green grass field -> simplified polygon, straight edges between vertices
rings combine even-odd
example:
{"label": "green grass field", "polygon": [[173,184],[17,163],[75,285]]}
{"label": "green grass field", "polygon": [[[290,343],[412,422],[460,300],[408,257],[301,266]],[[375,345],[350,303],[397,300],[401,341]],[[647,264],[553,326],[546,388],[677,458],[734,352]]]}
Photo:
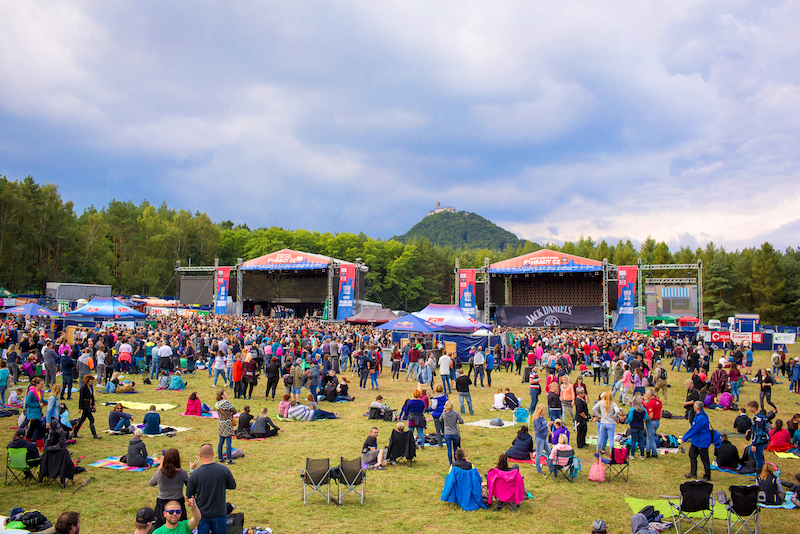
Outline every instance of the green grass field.
{"label": "green grass field", "polygon": [[[502,532],[579,533],[590,532],[593,519],[603,518],[612,533],[628,532],[631,512],[623,497],[656,498],[661,494],[676,494],[690,463],[685,453],[630,463],[630,482],[594,483],[586,481],[594,448],[577,451],[584,467],[575,483],[554,482],[538,475],[532,465],[522,465],[526,488],[533,496],[516,513],[484,511],[468,512],[439,500],[447,465],[446,449],[425,447],[412,467],[394,466],[367,474],[367,497],[363,508],[354,497],[347,497],[343,507],[329,506],[317,495],[303,507],[299,475],[306,457],[330,457],[335,465],[341,455],[348,459],[357,457],[371,425],[380,428],[379,445],[386,446],[393,423],[368,421],[363,416],[377,392],[354,389],[350,392],[357,397],[355,402],[336,404],[334,410],[342,414],[342,420],[284,424],[281,435],[262,442],[233,442],[246,453],[232,468],[238,487],[228,493],[228,500],[244,512],[246,526],[269,526],[277,533],[331,532],[361,534],[365,532],[430,533],[472,529],[478,532]],[[91,476],[91,483],[73,495],[74,488],[42,487],[37,483],[24,490],[18,485],[5,487],[0,496],[0,514],[15,506],[38,509],[53,521],[63,510],[81,511],[83,532],[132,532],[135,511],[144,506],[154,507],[157,489],[148,485],[153,470],[137,473],[89,467],[87,473],[76,476],[76,487]],[[141,395],[97,395],[98,403],[122,398],[137,402],[174,404],[178,408],[162,413],[162,424],[193,428],[174,437],[144,438],[151,454],[173,446],[180,450],[185,469],[203,443],[217,444],[217,420],[179,417],[189,393],[196,390],[203,401],[211,405],[215,391],[205,371],[195,374],[186,392],[155,391],[155,386],[140,386]],[[488,429],[466,426],[462,428],[462,443],[470,459],[484,476],[511,443],[517,429]],[[103,435],[103,441],[92,440],[86,427],[79,442],[71,447],[74,457],[85,456],[82,466],[107,456],[125,454],[128,437]],[[761,531],[775,534],[797,532],[798,510],[763,510]],[[413,382],[391,382],[385,373],[379,391],[392,408],[399,408],[413,389]],[[773,400],[780,408],[780,418],[800,411],[799,398],[788,392],[788,380],[774,388]],[[685,373],[671,373],[667,409],[676,414],[682,413]],[[472,394],[476,414],[465,418],[467,422],[498,415],[489,411],[493,389],[476,389]],[[516,394],[528,399],[527,387],[517,375],[494,372],[493,387],[509,387]],[[747,477],[714,472],[711,477],[716,490],[749,482]],[[712,426],[719,431],[731,430],[736,413],[711,410]],[[266,404],[274,418],[278,403],[258,398],[248,401],[230,399],[240,411],[246,402],[254,415]],[[782,460],[767,452],[767,460],[777,463],[787,479],[800,470],[800,460]],[[681,436],[689,426],[686,420],[662,420],[660,431]],[[110,407],[98,406],[98,430],[106,427]],[[757,398],[757,387],[748,384],[742,390],[742,403]],[[7,443],[12,437],[14,421],[6,418],[3,432]],[[755,366],[767,366],[769,354],[758,352]],[[77,414],[77,392],[68,406],[73,417]],[[588,383],[589,398],[595,398],[601,389]],[[746,444],[741,438],[732,441],[740,450]],[[133,411],[137,423],[146,412]],[[715,528],[725,530],[724,522],[717,521]],[[263,395],[265,381],[257,387]],[[590,423],[589,435],[596,433]]]}

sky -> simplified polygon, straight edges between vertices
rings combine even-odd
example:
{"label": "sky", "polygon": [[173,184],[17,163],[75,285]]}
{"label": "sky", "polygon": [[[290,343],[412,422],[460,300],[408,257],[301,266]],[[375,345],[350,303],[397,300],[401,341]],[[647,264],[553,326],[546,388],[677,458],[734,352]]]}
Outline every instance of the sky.
{"label": "sky", "polygon": [[166,203],[172,208],[206,212],[212,220],[328,232],[362,232],[380,239],[404,233],[438,203],[477,213],[524,238],[541,243],[591,238],[640,242],[649,236],[675,247],[713,243],[735,250],[769,241],[779,248],[800,246],[800,38],[800,3],[793,1],[670,1],[539,2],[473,1],[221,2],[202,1],[80,2],[0,2],[0,176],[54,183],[80,214],[87,206],[103,207],[112,199]]}

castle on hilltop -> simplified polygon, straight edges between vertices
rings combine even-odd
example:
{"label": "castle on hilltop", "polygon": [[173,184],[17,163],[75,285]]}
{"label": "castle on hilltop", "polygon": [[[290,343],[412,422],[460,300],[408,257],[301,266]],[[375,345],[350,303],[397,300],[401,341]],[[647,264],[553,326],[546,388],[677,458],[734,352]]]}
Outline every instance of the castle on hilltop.
{"label": "castle on hilltop", "polygon": [[436,205],[435,209],[429,212],[428,215],[430,215],[444,212],[448,212],[455,213],[456,211],[455,207],[450,206],[446,207],[442,207],[438,201]]}

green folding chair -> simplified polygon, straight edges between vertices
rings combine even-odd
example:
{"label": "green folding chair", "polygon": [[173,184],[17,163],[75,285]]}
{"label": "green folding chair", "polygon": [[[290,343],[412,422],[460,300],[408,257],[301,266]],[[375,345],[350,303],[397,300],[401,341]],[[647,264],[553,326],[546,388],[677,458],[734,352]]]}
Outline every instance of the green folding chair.
{"label": "green folding chair", "polygon": [[[13,476],[11,484],[13,484],[14,479],[24,487],[27,487],[29,481],[35,479],[38,466],[38,462],[28,462],[27,457],[27,448],[9,448],[7,451],[7,457],[5,479],[5,486],[9,485],[9,472]],[[32,476],[25,476],[28,472]]]}

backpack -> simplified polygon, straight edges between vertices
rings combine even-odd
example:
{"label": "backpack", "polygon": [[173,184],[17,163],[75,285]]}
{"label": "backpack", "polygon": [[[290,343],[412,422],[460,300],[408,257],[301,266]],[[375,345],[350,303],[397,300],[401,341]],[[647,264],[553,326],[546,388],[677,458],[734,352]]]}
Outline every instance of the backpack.
{"label": "backpack", "polygon": [[661,380],[667,381],[667,374],[666,370],[662,367],[661,368],[659,378]]}
{"label": "backpack", "polygon": [[588,477],[588,481],[601,482],[605,482],[605,474],[606,468],[599,456],[592,465]]}

